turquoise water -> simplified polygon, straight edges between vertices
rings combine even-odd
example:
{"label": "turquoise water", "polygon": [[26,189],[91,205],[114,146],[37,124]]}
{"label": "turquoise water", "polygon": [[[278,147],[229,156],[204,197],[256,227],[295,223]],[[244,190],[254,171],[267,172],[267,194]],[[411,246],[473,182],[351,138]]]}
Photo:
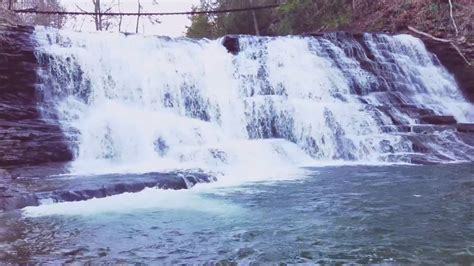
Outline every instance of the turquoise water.
{"label": "turquoise water", "polygon": [[192,191],[164,192],[155,190],[119,198],[112,198],[56,208],[30,209],[27,213],[11,212],[0,216],[0,262],[85,262],[138,263],[214,263],[218,262],[263,263],[336,263],[417,263],[436,264],[455,263],[467,265],[474,263],[474,163],[430,166],[361,166],[329,167],[308,169],[309,175],[298,180],[248,184],[240,187]]}

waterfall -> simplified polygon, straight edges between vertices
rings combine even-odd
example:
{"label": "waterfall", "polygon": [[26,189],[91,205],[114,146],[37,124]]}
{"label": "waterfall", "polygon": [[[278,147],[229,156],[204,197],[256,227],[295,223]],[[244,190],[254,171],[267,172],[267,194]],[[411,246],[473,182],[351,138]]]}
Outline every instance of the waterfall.
{"label": "waterfall", "polygon": [[238,171],[271,171],[280,167],[336,163],[410,163],[422,153],[419,147],[422,141],[430,160],[438,162],[474,160],[473,148],[459,137],[454,127],[435,128],[425,137],[413,129],[424,122],[423,116],[452,116],[459,122],[474,122],[474,107],[463,98],[452,75],[447,72],[434,55],[429,54],[420,40],[407,35],[392,36],[367,34],[356,36],[340,33],[328,34],[318,37],[240,37],[240,52],[236,55],[229,53],[219,40],[196,40],[109,33],[78,33],[42,28],[36,28],[37,58],[43,66],[39,74],[41,81],[39,88],[45,117],[59,119],[76,154],[71,172],[140,172],[171,169],[198,169],[221,172],[231,169]]}

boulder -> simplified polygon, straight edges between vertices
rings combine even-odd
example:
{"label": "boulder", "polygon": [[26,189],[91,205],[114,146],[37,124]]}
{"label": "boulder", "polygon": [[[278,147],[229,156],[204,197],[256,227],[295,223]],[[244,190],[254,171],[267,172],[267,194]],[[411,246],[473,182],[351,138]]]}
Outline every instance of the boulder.
{"label": "boulder", "polygon": [[461,123],[457,125],[457,128],[458,132],[473,133],[474,133],[474,124],[465,123]]}
{"label": "boulder", "polygon": [[420,118],[421,122],[425,124],[442,125],[453,125],[457,123],[456,119],[452,116],[438,115],[427,115]]}
{"label": "boulder", "polygon": [[37,206],[44,202],[68,202],[88,200],[94,198],[101,198],[126,193],[134,193],[139,192],[147,188],[155,188],[176,190],[187,189],[199,183],[208,183],[217,179],[213,176],[205,173],[197,172],[174,172],[170,173],[125,174],[118,175],[88,176],[65,176],[41,177],[33,178],[23,177],[7,183],[4,193],[0,191],[0,210],[8,211],[23,208],[29,206]]}
{"label": "boulder", "polygon": [[[58,122],[53,119],[42,119],[39,107],[48,109],[41,105],[36,90],[39,81],[37,77],[38,65],[35,54],[35,45],[32,40],[33,27],[7,24],[0,24],[0,167],[6,167],[24,165],[32,165],[53,162],[66,162],[72,160],[73,154]],[[53,114],[55,110],[44,110]]]}
{"label": "boulder", "polygon": [[413,133],[422,134],[430,134],[436,132],[448,130],[456,131],[456,127],[451,125],[415,125],[413,126],[412,127],[412,131]]}
{"label": "boulder", "polygon": [[222,41],[222,45],[226,48],[228,52],[233,54],[235,55],[239,53],[240,51],[240,47],[239,36],[235,35],[228,35],[224,37]]}

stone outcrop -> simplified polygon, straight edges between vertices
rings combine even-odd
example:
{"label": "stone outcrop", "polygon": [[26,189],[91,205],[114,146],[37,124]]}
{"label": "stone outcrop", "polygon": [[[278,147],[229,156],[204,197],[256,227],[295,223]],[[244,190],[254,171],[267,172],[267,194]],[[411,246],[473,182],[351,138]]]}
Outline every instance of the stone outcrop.
{"label": "stone outcrop", "polygon": [[0,28],[1,26],[1,25],[5,25],[20,24],[20,20],[15,13],[5,9],[0,5]]}
{"label": "stone outcrop", "polygon": [[0,31],[0,158],[0,167],[7,167],[54,162],[64,162],[72,160],[72,153],[69,148],[62,131],[57,121],[41,119],[40,109],[37,92],[37,73],[38,65],[34,53],[34,46],[31,36],[34,28],[27,26],[12,26],[8,24],[0,24]]}
{"label": "stone outcrop", "polygon": [[199,183],[207,183],[215,180],[215,177],[203,173],[177,172],[170,173],[151,173],[136,175],[125,174],[119,175],[88,176],[82,177],[70,178],[66,176],[61,177],[33,178],[26,176],[22,176],[3,185],[0,178],[0,210],[6,211],[18,209],[30,206],[37,206],[44,202],[68,202],[81,201],[96,198],[102,198],[124,193],[128,193],[139,192],[147,188],[171,189],[176,190],[187,189]]}
{"label": "stone outcrop", "polygon": [[[435,54],[441,62],[455,77],[466,98],[472,102],[474,102],[474,65],[468,65],[455,48],[449,43],[440,42],[429,38],[422,38],[428,50]],[[474,54],[473,56],[465,55],[469,58],[474,58]],[[463,52],[467,51],[467,49],[463,49]],[[473,55],[474,53],[474,46],[473,48]]]}
{"label": "stone outcrop", "polygon": [[37,85],[37,71],[38,67],[34,53],[34,45],[31,38],[33,28],[28,26],[12,25],[15,21],[15,17],[0,9],[0,68],[0,210],[24,206],[33,201],[34,197],[29,194],[28,188],[15,182],[18,174],[1,168],[6,168],[12,170],[20,166],[31,165],[37,165],[50,162],[64,162],[72,159],[72,154],[68,147],[61,129],[56,121],[45,120],[41,118],[36,89]]}
{"label": "stone outcrop", "polygon": [[228,52],[233,54],[235,55],[239,53],[240,49],[240,47],[239,36],[235,35],[228,35],[224,37],[222,41],[222,45],[226,48]]}

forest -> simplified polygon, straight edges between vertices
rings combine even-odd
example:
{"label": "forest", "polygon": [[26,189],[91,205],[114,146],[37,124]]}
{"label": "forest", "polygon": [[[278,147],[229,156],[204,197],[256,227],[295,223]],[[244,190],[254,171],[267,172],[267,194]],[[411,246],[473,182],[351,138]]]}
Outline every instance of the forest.
{"label": "forest", "polygon": [[[269,7],[263,9],[213,14],[204,13],[190,16],[191,24],[186,31],[186,36],[192,38],[208,38],[213,39],[228,34],[249,34],[269,36],[290,35],[330,31],[371,32],[381,32],[400,33],[410,26],[437,37],[472,41],[474,24],[474,5],[472,0],[381,0],[377,1],[363,0],[245,0],[241,1],[229,0],[200,0],[200,4],[193,7],[194,11],[214,11],[234,9],[249,9],[261,7]],[[66,11],[57,0],[0,0],[0,5],[6,9],[11,4],[17,9],[29,10]],[[27,24],[51,26],[58,28],[62,27],[66,21],[73,20],[82,21],[74,16],[31,14],[20,14],[19,18]],[[97,15],[93,19],[97,30],[121,30],[122,16],[116,17]],[[109,13],[112,9],[116,12],[120,11],[121,0],[90,0],[94,7],[93,11],[102,14]],[[136,4],[138,13],[147,11],[143,6],[144,0],[137,0]],[[160,23],[160,17],[146,17],[154,23]],[[160,0],[149,0],[154,5],[160,6]],[[80,5],[76,5],[79,11],[84,11]],[[141,17],[137,17],[137,25]],[[138,33],[138,28],[134,31]]]}
{"label": "forest", "polygon": [[[368,31],[383,32],[399,32],[410,25],[439,37],[463,36],[469,39],[473,38],[473,31],[474,11],[472,1],[466,0],[455,1],[441,0],[382,0],[378,1],[358,0],[288,0],[284,1],[266,0],[239,1],[227,0],[201,0],[200,6],[194,8],[198,10],[216,10],[236,8],[262,6],[274,4],[279,4],[278,8],[271,9],[213,15],[197,15],[192,17],[192,24],[187,31],[187,36],[195,38],[214,38],[228,34],[238,34],[283,35],[308,33],[339,30],[362,32]],[[258,32],[254,26],[258,24]]]}

